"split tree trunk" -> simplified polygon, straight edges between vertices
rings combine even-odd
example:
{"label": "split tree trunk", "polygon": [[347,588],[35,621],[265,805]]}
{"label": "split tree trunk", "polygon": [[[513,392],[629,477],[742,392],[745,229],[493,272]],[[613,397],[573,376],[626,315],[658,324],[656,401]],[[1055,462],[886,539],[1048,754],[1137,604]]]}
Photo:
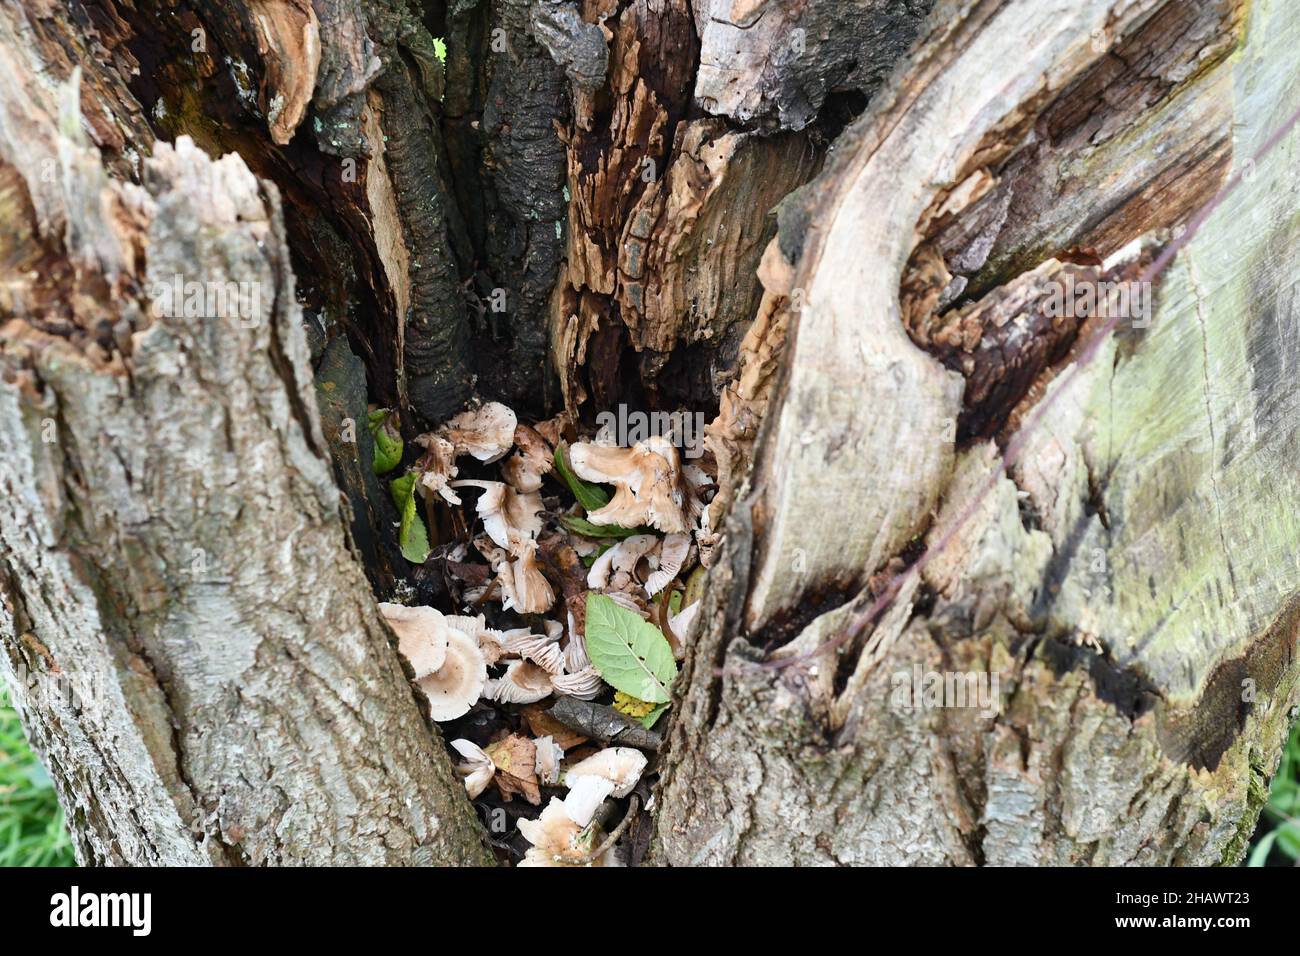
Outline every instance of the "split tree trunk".
{"label": "split tree trunk", "polygon": [[[1276,1],[956,0],[767,2],[483,3],[48,0],[0,8],[0,206],[6,226],[0,355],[0,658],[29,731],[56,778],[83,860],[119,863],[487,862],[485,844],[435,731],[425,723],[373,604],[401,575],[432,588],[387,545],[388,505],[367,470],[366,392],[417,422],[436,422],[477,394],[538,414],[633,404],[708,408],[722,489],[710,512],[724,535],[678,692],[659,792],[653,861],[672,863],[1232,862],[1242,854],[1297,700],[1295,454],[1300,427],[1288,371],[1300,348],[1293,266],[1300,252],[1294,137],[1254,168],[1247,158],[1295,107],[1300,13]],[[1164,243],[1238,169],[1251,174],[1160,279],[1150,329],[1127,329],[1072,376],[1087,327],[1024,310],[1067,272],[1098,278],[1097,262],[1136,240]],[[157,287],[175,277],[257,283],[257,308],[218,320],[156,314]],[[996,676],[995,711],[898,706],[897,685],[916,670]],[[823,650],[873,600],[890,572],[933,546],[977,503],[972,517],[873,629]],[[986,499],[976,497],[1015,441],[1025,450]],[[446,71],[436,63],[433,36],[448,38]]]}

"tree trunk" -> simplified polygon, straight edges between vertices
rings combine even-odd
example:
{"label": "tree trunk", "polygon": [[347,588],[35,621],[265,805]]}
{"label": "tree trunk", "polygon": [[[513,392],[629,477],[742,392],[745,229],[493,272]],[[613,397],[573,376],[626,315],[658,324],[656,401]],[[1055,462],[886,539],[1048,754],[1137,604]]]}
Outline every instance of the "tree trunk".
{"label": "tree trunk", "polygon": [[[277,191],[254,177],[236,154],[215,162],[187,141],[154,145],[139,187],[117,178],[82,131],[81,115],[98,115],[132,133],[128,94],[111,72],[46,86],[58,51],[85,52],[58,14],[6,7],[0,25],[10,80],[3,95],[5,207],[8,275],[0,422],[0,596],[4,670],[33,743],[55,776],[81,861],[115,864],[384,864],[488,862],[485,841],[437,736],[422,719],[361,570],[350,551],[312,387]],[[224,315],[197,319],[181,293],[161,308],[159,289],[197,280],[207,289],[237,283]]]}
{"label": "tree trunk", "polygon": [[[720,491],[708,509],[708,578],[659,760],[652,863],[1231,863],[1242,856],[1300,693],[1294,461],[1300,430],[1287,370],[1300,352],[1300,306],[1290,274],[1300,253],[1295,136],[1252,158],[1299,104],[1300,10],[1266,0],[922,0],[470,2],[395,0],[45,0],[0,8],[0,219],[0,660],[33,743],[51,768],[85,863],[489,863],[483,832],[374,606],[404,579],[430,604],[442,585],[392,546],[393,508],[370,470],[367,402],[398,407],[407,428],[440,422],[475,398],[505,400],[527,418],[630,406],[706,410]],[[1047,311],[1054,290],[1134,280],[1236,173],[1237,187],[1158,276],[1150,315],[1089,346],[1105,319]],[[186,310],[186,281],[233,294],[224,311]],[[870,614],[913,564],[879,621]]]}
{"label": "tree trunk", "polygon": [[[1297,350],[1295,136],[1255,166],[1249,158],[1300,102],[1293,82],[1300,17],[1286,4],[1050,3],[1006,0],[936,17],[910,63],[837,148],[838,160],[814,185],[802,214],[769,251],[764,313],[797,312],[766,327],[792,327],[781,380],[733,397],[732,408],[768,407],[751,474],[731,513],[675,723],[659,798],[658,858],[671,864],[982,863],[1215,863],[1242,857],[1297,700],[1294,484],[1294,393],[1285,371]],[[1068,375],[1090,330],[1064,320],[1042,328],[1016,320],[1062,270],[1110,256],[1130,242],[1184,225],[1232,171],[1248,174],[1160,278],[1149,330],[1128,322],[1078,374]],[[882,571],[946,542],[875,625],[831,645],[884,589]],[[929,673],[989,676],[992,706],[930,707],[920,695]],[[732,447],[725,417],[715,431],[720,448]],[[811,661],[781,670],[764,664],[804,656]],[[1010,469],[1001,460],[1013,442],[1024,446]]]}

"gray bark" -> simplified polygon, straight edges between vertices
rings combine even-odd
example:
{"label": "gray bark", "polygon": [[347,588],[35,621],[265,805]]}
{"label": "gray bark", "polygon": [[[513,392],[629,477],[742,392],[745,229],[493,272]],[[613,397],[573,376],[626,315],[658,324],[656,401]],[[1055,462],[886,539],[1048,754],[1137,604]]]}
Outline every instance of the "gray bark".
{"label": "gray bark", "polygon": [[[490,863],[485,841],[435,730],[425,721],[350,545],[319,419],[277,194],[233,155],[215,161],[187,141],[155,145],[138,186],[112,175],[82,126],[112,96],[130,100],[113,76],[87,75],[79,86],[45,62],[59,18],[35,19],[9,5],[0,17],[0,49],[12,70],[0,101],[7,224],[5,321],[0,353],[0,665],[33,744],[56,780],[81,862],[115,864]],[[163,303],[176,275],[205,289],[244,283],[227,305]]]}
{"label": "gray bark", "polygon": [[[1297,702],[1294,448],[1300,436],[1287,370],[1300,347],[1293,265],[1300,252],[1294,135],[1256,169],[1247,159],[1294,108],[1300,15],[1289,5],[1185,4],[1089,3],[941,4],[911,62],[840,144],[838,161],[810,187],[800,215],[789,216],[765,263],[764,320],[746,351],[760,367],[788,325],[784,376],[745,375],[712,431],[721,458],[750,440],[734,420],[766,410],[752,472],[737,492],[697,638],[683,673],[659,796],[657,859],[671,864],[1000,863],[1234,863],[1244,852]],[[1003,295],[1039,295],[1047,278],[1035,265],[1084,246],[1103,258],[1142,236],[1163,241],[1224,183],[1229,167],[1251,173],[1161,277],[1150,328],[1114,335],[1082,374],[1068,377],[1083,331],[1063,357],[1046,357],[997,325]],[[915,683],[914,670],[999,679],[993,708],[915,706],[896,692]],[[878,594],[889,574],[941,539],[970,507],[974,515],[872,629],[826,648]],[[968,381],[1015,374],[1030,383],[1005,395],[994,441],[958,433]],[[988,497],[976,498],[1043,396],[1064,388]],[[949,278],[967,272],[978,290],[971,302],[941,305]],[[1020,207],[1005,231],[985,196]],[[961,330],[997,343],[993,355],[961,341]],[[782,671],[764,665],[805,655],[811,659]],[[926,329],[958,355],[925,347]],[[917,254],[929,242],[946,258]]]}

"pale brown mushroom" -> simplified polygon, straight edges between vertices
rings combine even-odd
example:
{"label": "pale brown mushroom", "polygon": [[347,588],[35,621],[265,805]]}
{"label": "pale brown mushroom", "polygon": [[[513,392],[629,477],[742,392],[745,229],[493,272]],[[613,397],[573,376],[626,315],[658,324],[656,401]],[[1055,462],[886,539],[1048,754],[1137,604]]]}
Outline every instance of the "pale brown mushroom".
{"label": "pale brown mushroom", "polygon": [[436,671],[416,681],[428,700],[432,719],[436,721],[452,720],[467,713],[483,692],[487,679],[486,661],[475,640],[458,630],[447,627],[448,639],[446,659]]}
{"label": "pale brown mushroom", "polygon": [[635,569],[638,561],[658,545],[659,539],[653,535],[644,534],[629,536],[611,547],[598,557],[589,569],[587,577],[587,586],[592,589],[602,589],[610,586],[611,575],[615,572],[623,572],[630,576]]}
{"label": "pale brown mushroom", "polygon": [[498,402],[488,402],[480,407],[462,412],[443,425],[438,433],[453,444],[457,455],[468,454],[485,463],[497,461],[513,447],[517,418],[513,410]]}
{"label": "pale brown mushroom", "polygon": [[551,695],[553,688],[550,674],[540,666],[529,661],[517,660],[509,664],[505,673],[501,678],[487,680],[482,695],[487,699],[502,703],[515,703],[524,704],[537,702]]}
{"label": "pale brown mushroom", "polygon": [[636,785],[647,764],[646,756],[635,748],[621,747],[609,747],[567,768],[562,781],[570,790],[564,801],[565,811],[576,824],[586,827],[600,804],[608,796],[626,797]]}
{"label": "pale brown mushroom", "polygon": [[599,827],[580,827],[567,815],[562,800],[553,797],[537,820],[522,819],[518,821],[519,832],[533,845],[526,852],[520,867],[588,865],[593,866],[621,866],[614,852],[606,852],[593,860],[590,855],[600,847],[604,834]]}
{"label": "pale brown mushroom", "polygon": [[398,637],[398,650],[410,664],[417,680],[428,676],[442,667],[447,655],[449,630],[443,615],[432,607],[411,607],[390,603],[380,603],[378,607],[383,618]]}
{"label": "pale brown mushroom", "polygon": [[521,493],[502,482],[468,479],[449,483],[451,488],[476,487],[483,491],[476,504],[476,512],[483,521],[484,529],[493,542],[516,556],[521,555],[529,542],[542,531],[543,523],[539,513],[545,509],[540,496],[537,492]]}
{"label": "pale brown mushroom", "polygon": [[550,472],[553,466],[553,454],[551,448],[539,433],[525,425],[516,426],[514,440],[518,450],[502,464],[502,474],[510,485],[518,492],[538,492],[542,485],[542,476]]}
{"label": "pale brown mushroom", "polygon": [[547,612],[554,603],[555,597],[553,588],[537,566],[536,557],[537,545],[535,541],[529,541],[520,555],[509,563],[499,576],[504,598],[502,605],[504,610],[513,609],[523,614]]}
{"label": "pale brown mushroom", "polygon": [[679,452],[666,437],[654,436],[627,448],[586,443],[576,443],[569,447],[569,460],[575,474],[588,481],[611,484],[616,488],[615,495],[605,507],[589,512],[587,518],[594,524],[634,528],[645,524],[664,532],[686,532],[690,530],[688,492],[682,476]]}

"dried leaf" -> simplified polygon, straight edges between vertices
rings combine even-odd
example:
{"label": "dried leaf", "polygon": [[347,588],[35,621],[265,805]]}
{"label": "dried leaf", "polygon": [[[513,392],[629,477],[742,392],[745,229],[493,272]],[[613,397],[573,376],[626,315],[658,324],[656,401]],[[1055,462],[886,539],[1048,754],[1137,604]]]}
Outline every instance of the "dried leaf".
{"label": "dried leaf", "polygon": [[485,748],[485,752],[498,769],[492,780],[499,790],[503,799],[509,801],[515,793],[520,795],[532,805],[540,805],[541,797],[536,771],[536,747],[532,740],[516,734],[512,734]]}
{"label": "dried leaf", "polygon": [[539,703],[523,707],[521,711],[534,737],[550,736],[558,746],[567,752],[586,742],[588,738],[578,733],[554,718]]}

